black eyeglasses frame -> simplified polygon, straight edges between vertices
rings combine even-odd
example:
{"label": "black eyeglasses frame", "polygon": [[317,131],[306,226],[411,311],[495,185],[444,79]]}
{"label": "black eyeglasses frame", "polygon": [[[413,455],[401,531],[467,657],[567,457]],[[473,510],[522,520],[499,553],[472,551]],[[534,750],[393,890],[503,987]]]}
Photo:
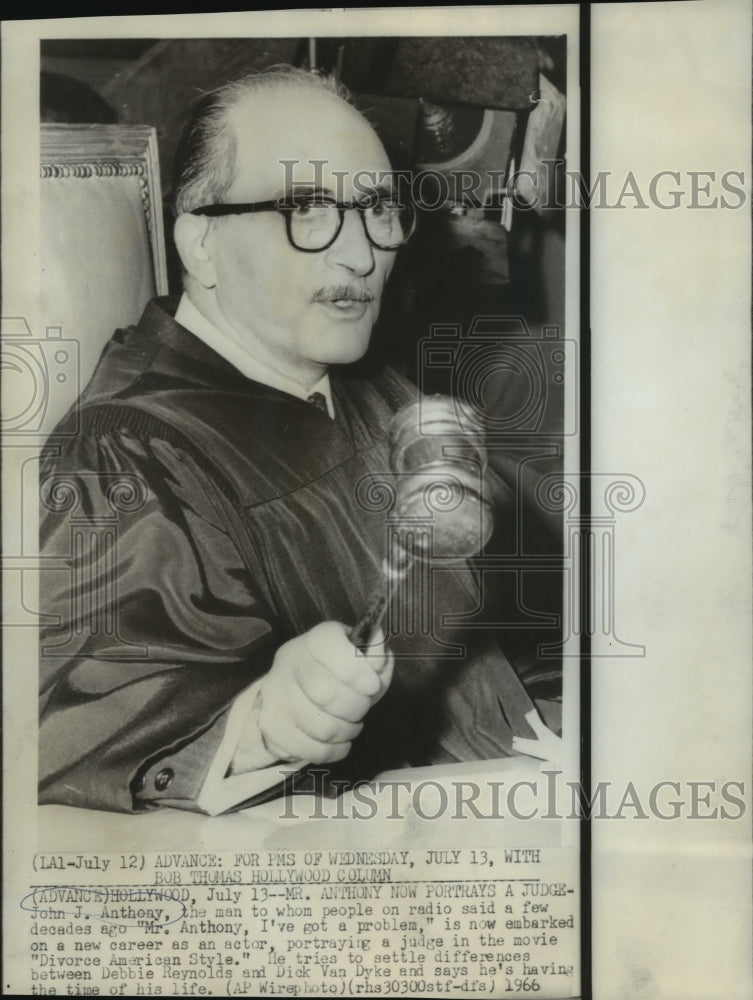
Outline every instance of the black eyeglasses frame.
{"label": "black eyeglasses frame", "polygon": [[[364,213],[375,205],[378,198],[362,202],[340,203],[324,199],[312,202],[299,200],[277,199],[267,201],[248,203],[221,203],[204,206],[191,210],[190,214],[212,218],[251,213],[275,211],[283,215],[286,226],[286,235],[291,246],[298,251],[306,253],[320,253],[330,248],[337,240],[342,230],[346,211],[355,209],[359,213],[367,240],[372,247],[384,251],[394,251],[404,246],[415,232],[416,224],[416,214],[414,206],[409,203],[411,211],[411,222],[407,234],[399,244],[387,246],[379,243],[369,233]],[[324,205],[338,211],[339,221],[334,236],[324,246],[316,248],[299,247],[294,241],[292,235],[292,216],[295,211],[308,204]]]}

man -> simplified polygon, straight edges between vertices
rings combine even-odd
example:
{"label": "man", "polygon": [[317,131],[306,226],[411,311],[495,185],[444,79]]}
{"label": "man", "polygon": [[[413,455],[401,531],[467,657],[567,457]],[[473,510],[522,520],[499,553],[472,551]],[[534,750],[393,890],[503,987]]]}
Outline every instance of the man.
{"label": "man", "polygon": [[[166,805],[215,813],[278,790],[282,772],[326,764],[334,775],[356,780],[386,766],[510,754],[512,732],[530,736],[522,717],[532,706],[510,665],[486,631],[464,633],[459,622],[477,607],[473,581],[464,569],[439,574],[418,598],[434,609],[428,634],[409,628],[386,649],[379,634],[364,656],[347,637],[381,580],[386,514],[365,502],[362,486],[390,470],[386,431],[393,413],[415,398],[414,390],[391,370],[364,359],[395,254],[412,232],[412,211],[389,190],[389,161],[373,129],[327,80],[290,69],[244,79],[202,99],[189,123],[178,156],[175,239],[185,271],[184,294],[173,317],[166,302],[150,303],[138,326],[115,334],[79,404],[80,433],[67,443],[50,449],[42,465],[42,553],[68,559],[68,570],[45,574],[44,609],[59,623],[42,634],[39,801],[130,811]],[[96,526],[110,523],[117,507],[117,545],[103,543]]]}

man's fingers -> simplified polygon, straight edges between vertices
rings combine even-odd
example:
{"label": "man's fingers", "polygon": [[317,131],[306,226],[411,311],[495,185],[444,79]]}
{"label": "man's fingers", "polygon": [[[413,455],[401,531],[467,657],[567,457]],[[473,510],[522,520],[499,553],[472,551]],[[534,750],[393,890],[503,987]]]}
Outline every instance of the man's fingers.
{"label": "man's fingers", "polygon": [[379,685],[376,691],[369,696],[372,705],[381,699],[391,683],[394,666],[394,655],[386,649],[384,633],[379,625],[373,634],[372,642],[364,652],[360,654],[366,659],[374,672]]}
{"label": "man's fingers", "polygon": [[311,738],[324,743],[333,743],[351,742],[359,735],[363,728],[363,723],[357,723],[345,722],[319,710],[301,719],[298,727]]}
{"label": "man's fingers", "polygon": [[[380,686],[376,668],[382,665],[382,658],[372,655],[364,656],[350,643],[345,626],[336,622],[324,622],[304,634],[306,649],[310,656],[322,665],[336,678],[360,693],[371,698],[378,692]],[[298,676],[302,679],[306,667],[305,663],[300,663]]]}
{"label": "man's fingers", "polygon": [[342,683],[321,664],[314,660],[309,671],[303,673],[298,680],[298,686],[313,705],[344,721],[355,723],[361,720],[372,704],[371,698],[355,690],[350,686]]}
{"label": "man's fingers", "polygon": [[380,682],[380,690],[375,699],[372,699],[372,703],[379,700],[387,690],[391,683],[394,670],[394,656],[389,652],[386,657],[384,665],[378,675]]}
{"label": "man's fingers", "polygon": [[383,643],[377,643],[364,655],[350,643],[345,626],[336,622],[324,622],[281,647],[265,680],[258,725],[267,748],[287,760],[304,759],[310,762],[323,763],[337,761],[348,755],[353,741],[362,731],[364,718],[373,704],[381,698],[392,680],[393,656],[385,652]]}
{"label": "man's fingers", "polygon": [[386,672],[391,672],[394,662],[394,658],[391,652],[386,649],[384,632],[379,625],[373,634],[371,642],[364,652],[359,652],[367,661],[376,674],[381,678]]}
{"label": "man's fingers", "polygon": [[346,721],[317,706],[298,688],[293,688],[289,693],[286,709],[292,722],[304,733],[316,740],[329,743],[351,741],[360,733],[362,726],[360,719]]}
{"label": "man's fingers", "polygon": [[276,726],[270,731],[260,719],[260,730],[265,743],[269,750],[277,754],[284,760],[301,760],[311,763],[329,763],[341,760],[349,753],[352,745],[350,741],[331,743],[322,742],[311,737],[292,724],[284,722]]}
{"label": "man's fingers", "polygon": [[297,730],[314,740],[325,743],[337,743],[350,742],[359,735],[363,727],[361,719],[371,705],[370,700],[346,690],[346,697],[360,702],[358,715],[352,720],[343,719],[316,705],[298,685],[292,684],[282,697],[268,689],[264,689],[259,718],[259,726],[267,737],[267,744],[274,743],[288,745],[283,739],[282,733],[290,734],[292,730]]}

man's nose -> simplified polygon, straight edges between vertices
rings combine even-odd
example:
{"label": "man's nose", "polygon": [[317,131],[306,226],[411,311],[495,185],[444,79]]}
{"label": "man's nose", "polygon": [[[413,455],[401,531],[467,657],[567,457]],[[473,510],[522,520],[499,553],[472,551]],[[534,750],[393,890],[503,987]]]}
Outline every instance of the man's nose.
{"label": "man's nose", "polygon": [[327,252],[327,258],[329,263],[347,268],[353,274],[359,276],[366,276],[373,271],[375,264],[374,251],[366,235],[364,220],[359,211],[352,209],[347,209],[344,214],[343,226],[336,240]]}

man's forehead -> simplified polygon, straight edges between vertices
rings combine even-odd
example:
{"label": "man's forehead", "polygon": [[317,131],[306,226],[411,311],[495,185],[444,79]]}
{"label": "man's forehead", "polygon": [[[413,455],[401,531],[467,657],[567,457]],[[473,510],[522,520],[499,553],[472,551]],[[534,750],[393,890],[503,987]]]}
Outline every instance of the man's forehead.
{"label": "man's forehead", "polygon": [[371,126],[355,108],[328,92],[289,88],[253,93],[233,111],[230,119],[235,132],[236,146],[234,192],[249,198],[271,197],[292,183],[329,182],[343,176],[347,185],[351,177],[361,171],[389,172],[390,165],[381,143]]}

